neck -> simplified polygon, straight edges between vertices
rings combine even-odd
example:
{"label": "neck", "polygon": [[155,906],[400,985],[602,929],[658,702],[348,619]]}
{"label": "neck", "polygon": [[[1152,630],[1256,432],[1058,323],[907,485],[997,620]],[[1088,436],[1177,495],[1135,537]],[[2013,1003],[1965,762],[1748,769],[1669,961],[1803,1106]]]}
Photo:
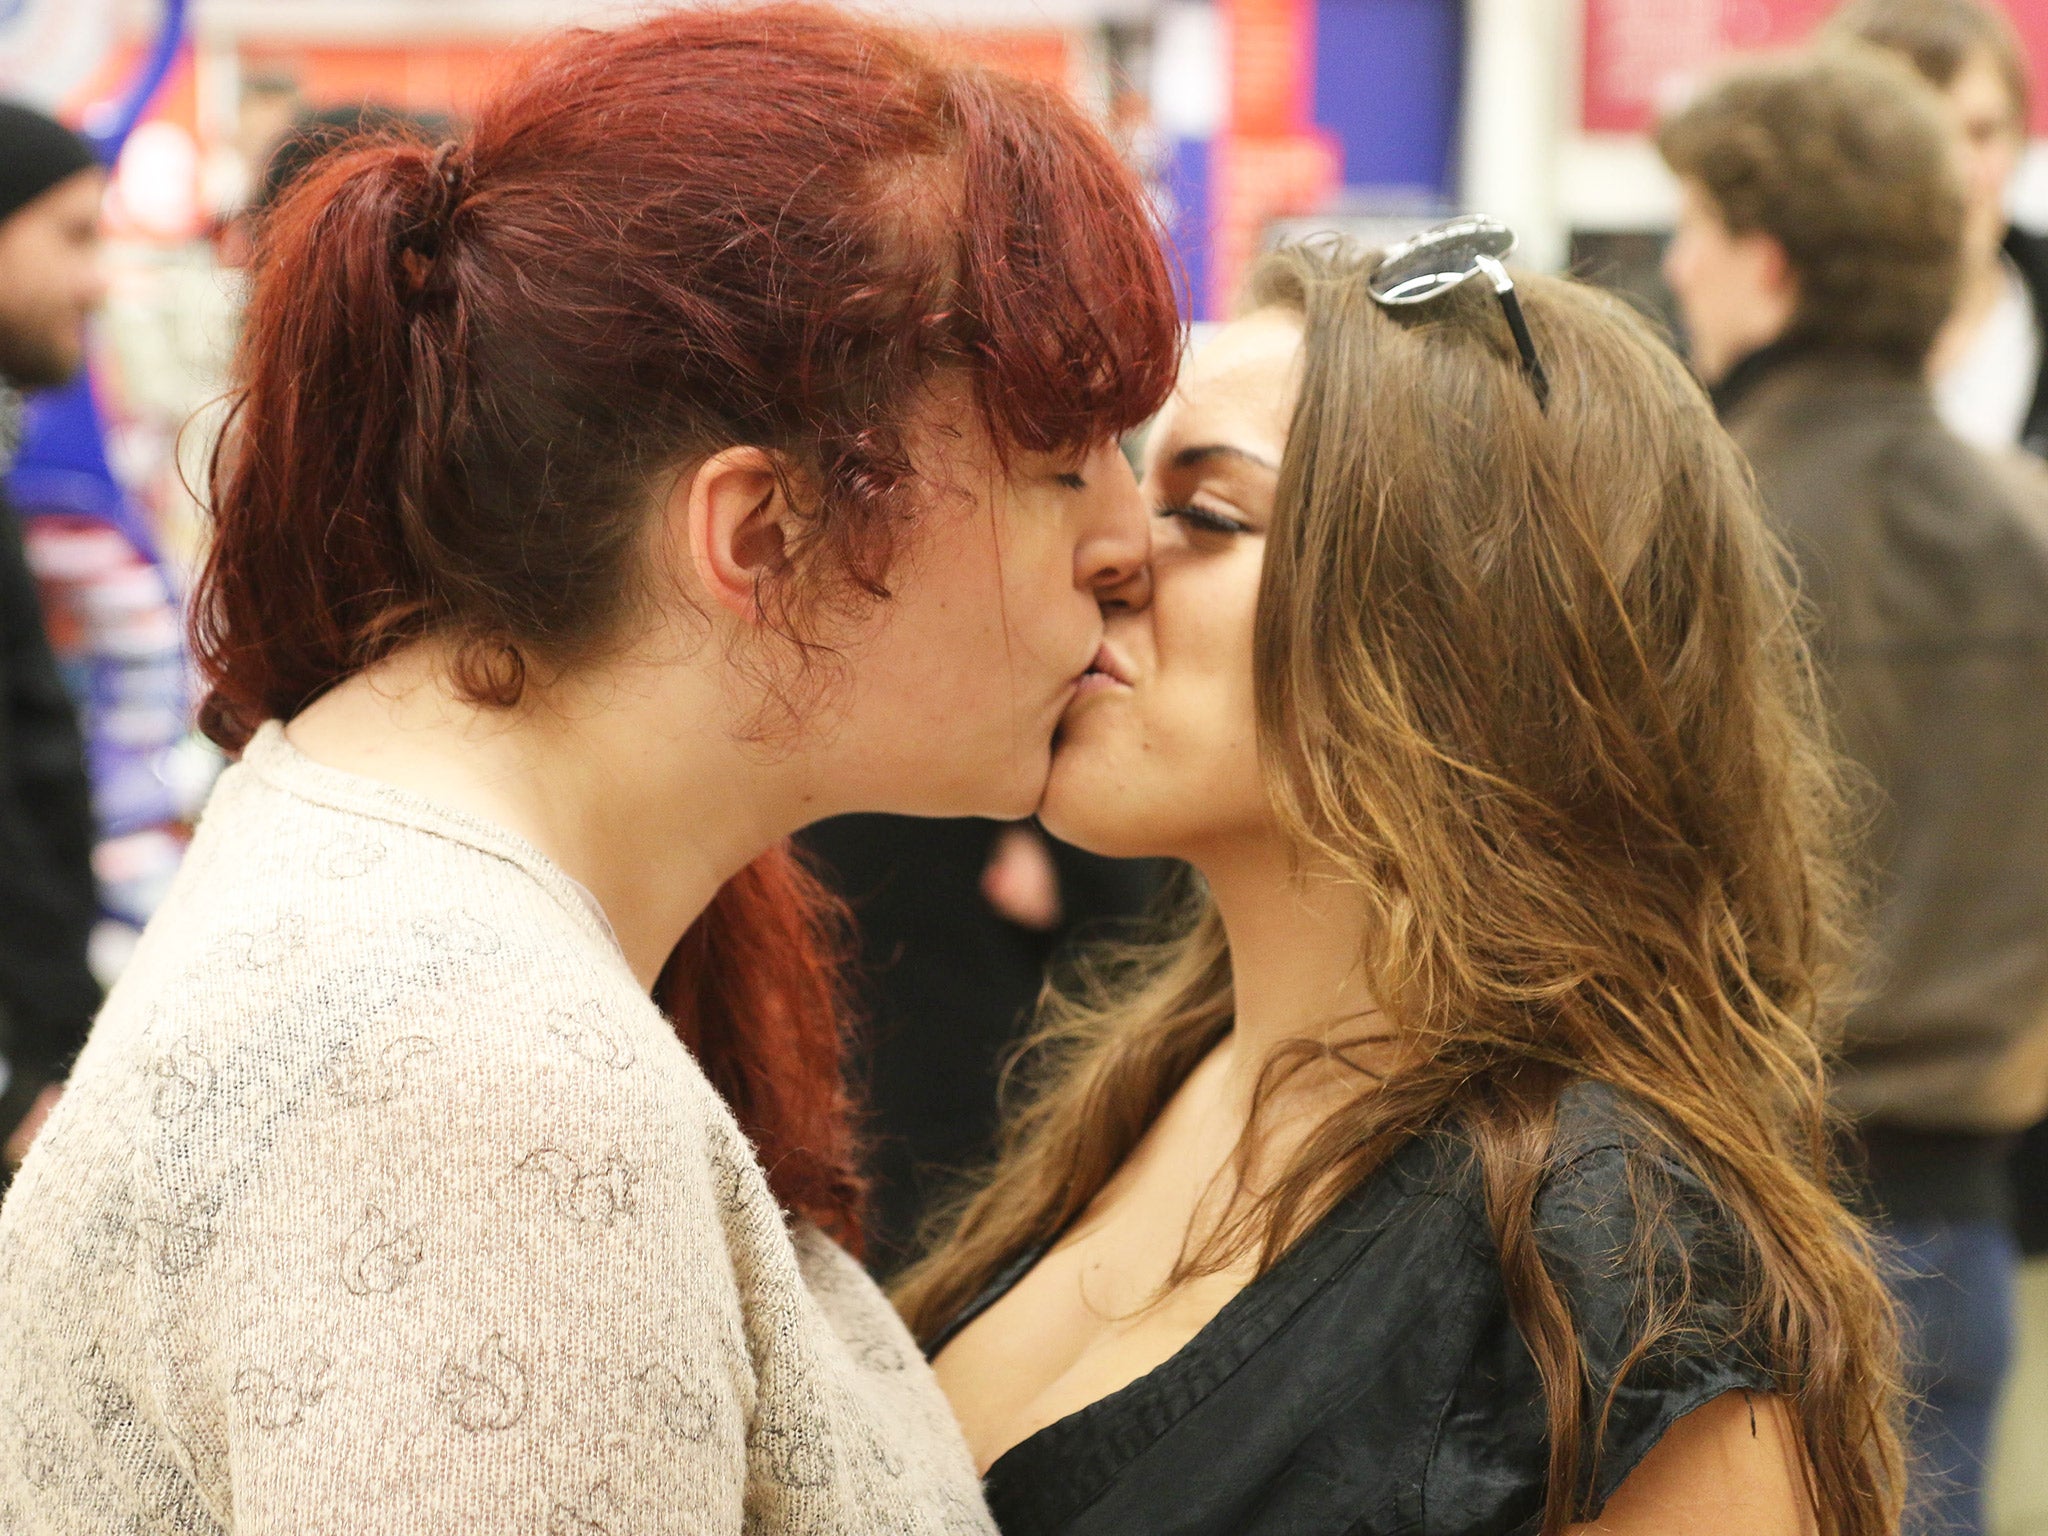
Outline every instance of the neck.
{"label": "neck", "polygon": [[676,668],[617,664],[588,677],[553,683],[510,710],[468,704],[450,686],[446,649],[421,641],[342,683],[294,717],[286,731],[295,746],[320,762],[400,786],[524,836],[593,895],[609,919],[632,971],[650,989],[677,942],[728,879],[776,841],[827,811],[814,808],[806,762],[798,755],[767,761],[723,727],[727,709],[716,677]]}
{"label": "neck", "polygon": [[1278,838],[1252,841],[1193,860],[1205,878],[1224,924],[1231,956],[1236,1020],[1227,1043],[1232,1078],[1246,1103],[1264,1068],[1284,1045],[1304,1039],[1339,1040],[1378,1032],[1383,1026],[1366,981],[1360,953],[1366,906],[1358,886],[1315,864],[1300,869]]}

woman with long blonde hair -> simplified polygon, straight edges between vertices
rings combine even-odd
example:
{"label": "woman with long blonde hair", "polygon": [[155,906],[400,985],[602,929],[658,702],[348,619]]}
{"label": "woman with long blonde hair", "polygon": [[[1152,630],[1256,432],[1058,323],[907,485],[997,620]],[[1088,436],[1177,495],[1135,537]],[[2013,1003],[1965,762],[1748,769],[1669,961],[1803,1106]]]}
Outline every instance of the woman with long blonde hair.
{"label": "woman with long blonde hair", "polygon": [[1878,1536],[1898,1520],[1896,1344],[1863,1230],[1836,1198],[1824,1046],[1844,950],[1843,805],[1788,587],[1744,467],[1682,363],[1624,306],[1581,285],[1507,274],[1504,230],[1472,220],[1382,258],[1339,247],[1290,249],[1257,269],[1247,312],[1194,359],[1146,445],[1145,487],[1156,509],[1153,601],[1111,616],[1102,657],[1064,720],[1042,815],[1056,834],[1104,854],[1179,856],[1198,872],[1177,937],[1097,966],[1052,1009],[998,1165],[897,1295],[964,1424],[1005,1536],[1098,1533],[1805,1533]]}

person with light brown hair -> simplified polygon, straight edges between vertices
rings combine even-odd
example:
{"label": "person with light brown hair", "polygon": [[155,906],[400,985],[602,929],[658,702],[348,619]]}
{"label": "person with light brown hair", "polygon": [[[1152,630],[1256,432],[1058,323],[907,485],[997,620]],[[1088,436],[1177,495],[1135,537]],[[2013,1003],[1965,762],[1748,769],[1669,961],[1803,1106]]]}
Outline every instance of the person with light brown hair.
{"label": "person with light brown hair", "polygon": [[2026,144],[2030,89],[2027,59],[2011,19],[1999,6],[1975,0],[1852,0],[1832,19],[1827,35],[1869,43],[1898,53],[1938,90],[1960,139],[1966,209],[1960,292],[1929,359],[1937,406],[1946,424],[1967,440],[1992,450],[2021,445],[2040,456],[2048,451],[2048,238],[2011,225],[2005,201]]}
{"label": "person with light brown hair", "polygon": [[1110,618],[1100,673],[1065,715],[1041,817],[1055,834],[1103,854],[1179,856],[1197,872],[1173,938],[1107,959],[1050,1009],[1000,1161],[895,1295],[961,1418],[1004,1536],[1610,1533],[1614,1536],[1875,1536],[1895,1530],[1900,1489],[1894,1328],[1860,1223],[1837,1202],[1823,1067],[1844,943],[1843,806],[1787,584],[1743,464],[1683,364],[1619,300],[1566,280],[1514,276],[1525,312],[1464,281],[1409,309],[1401,263],[1335,245],[1281,251],[1256,269],[1247,311],[1196,355],[1146,443],[1144,489],[1157,511],[1151,604]]}
{"label": "person with light brown hair", "polygon": [[[1983,447],[2024,449],[2048,458],[2048,236],[2010,221],[2006,199],[2025,147],[2031,97],[2028,61],[2010,17],[1995,5],[1972,0],[1855,0],[1835,16],[1834,31],[1899,53],[1939,90],[1960,135],[1967,205],[1962,283],[1955,310],[1939,335],[1930,360],[1937,409],[1953,431]],[[2017,1234],[2024,1254],[2048,1255],[2048,1121],[2024,1133],[2011,1162]]]}
{"label": "person with light brown hair", "polygon": [[1664,272],[1680,302],[1696,369],[1709,385],[1740,391],[1744,379],[1795,347],[1868,357],[1906,377],[1919,373],[1952,308],[1958,283],[1963,206],[1947,135],[1933,94],[1903,64],[1872,48],[1846,47],[1752,62],[1736,69],[1659,127],[1658,147],[1679,181],[1680,214]]}
{"label": "person with light brown hair", "polygon": [[1967,221],[1952,137],[1936,93],[1899,59],[1859,43],[1740,67],[1663,125],[1658,142],[1682,187],[1681,215],[1665,266],[1724,421],[1747,454],[1812,600],[1818,655],[1845,745],[1874,788],[1867,851],[1875,899],[1860,1000],[1847,1017],[1836,1094],[1853,1119],[1862,1184],[1897,1257],[1891,1281],[1909,1327],[1914,1463],[1925,1488],[1912,1528],[1971,1535],[1983,1529],[1982,1469],[2011,1348],[2017,1263],[2007,1162],[2015,1136],[2048,1107],[2048,487],[2023,455],[1989,456],[1961,440],[1940,420],[1924,369],[1951,311]]}

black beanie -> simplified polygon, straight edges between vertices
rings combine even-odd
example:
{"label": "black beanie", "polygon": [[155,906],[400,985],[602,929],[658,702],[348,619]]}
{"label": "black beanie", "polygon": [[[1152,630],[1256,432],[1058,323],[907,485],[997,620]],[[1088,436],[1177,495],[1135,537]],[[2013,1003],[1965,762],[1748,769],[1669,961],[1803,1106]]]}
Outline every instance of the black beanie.
{"label": "black beanie", "polygon": [[14,102],[0,101],[0,223],[76,173],[101,164],[91,147],[77,133],[39,110]]}

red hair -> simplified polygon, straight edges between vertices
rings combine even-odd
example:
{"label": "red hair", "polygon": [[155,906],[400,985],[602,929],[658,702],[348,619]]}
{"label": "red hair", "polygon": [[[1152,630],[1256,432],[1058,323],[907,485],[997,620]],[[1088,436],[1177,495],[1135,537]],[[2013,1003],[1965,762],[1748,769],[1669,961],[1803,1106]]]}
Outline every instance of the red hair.
{"label": "red hair", "polygon": [[[259,231],[232,418],[213,465],[214,538],[194,596],[194,641],[207,686],[201,722],[229,750],[402,644],[430,633],[455,641],[457,687],[477,703],[517,703],[531,666],[573,667],[616,643],[647,583],[641,533],[661,478],[726,445],[769,448],[810,492],[817,536],[775,597],[794,638],[827,589],[884,597],[891,554],[919,509],[904,433],[921,384],[939,369],[965,370],[996,445],[1053,451],[1097,445],[1149,417],[1171,388],[1179,337],[1171,280],[1142,191],[1097,130],[1045,89],[935,57],[902,34],[819,6],[676,10],[616,31],[563,33],[542,45],[455,145],[388,137],[327,158],[282,197]],[[851,1238],[859,1200],[840,1059],[842,1017],[825,895],[780,849],[724,888],[670,961],[657,994],[751,1136],[784,1204]]]}

